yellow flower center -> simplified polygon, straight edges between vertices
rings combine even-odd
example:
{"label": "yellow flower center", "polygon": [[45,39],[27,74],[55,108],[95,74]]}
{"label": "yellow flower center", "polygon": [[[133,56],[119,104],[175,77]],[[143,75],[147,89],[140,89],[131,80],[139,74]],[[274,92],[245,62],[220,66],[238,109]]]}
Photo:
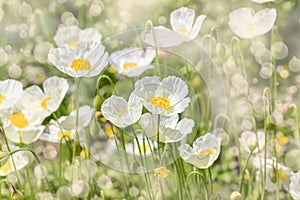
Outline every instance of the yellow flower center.
{"label": "yellow flower center", "polygon": [[84,70],[88,70],[92,67],[91,66],[90,62],[86,59],[74,59],[70,67],[71,68],[75,70],[75,71]]}
{"label": "yellow flower center", "polygon": [[76,47],[76,46],[78,42],[79,41],[72,41],[70,44],[70,45],[72,48]]}
{"label": "yellow flower center", "polygon": [[0,166],[0,170],[3,174],[7,174],[11,168],[11,166],[10,161],[7,161],[1,168]]}
{"label": "yellow flower center", "polygon": [[121,110],[117,117],[119,121],[120,119],[121,121],[121,119],[127,111],[127,109],[122,109],[124,110]]}
{"label": "yellow flower center", "polygon": [[148,144],[140,144],[139,146],[141,153],[145,153],[150,152],[150,145]]}
{"label": "yellow flower center", "polygon": [[214,151],[210,149],[205,149],[207,150],[204,150],[197,152],[197,155],[200,156],[213,155],[215,152]]}
{"label": "yellow flower center", "polygon": [[288,176],[286,172],[282,169],[280,169],[278,170],[279,176],[279,180],[283,182],[287,181],[289,177]]}
{"label": "yellow flower center", "polygon": [[71,131],[67,131],[63,132],[58,132],[57,134],[60,140],[61,139],[68,137],[68,139],[71,135]]}
{"label": "yellow flower center", "polygon": [[109,66],[108,69],[109,72],[112,73],[116,73],[116,70],[113,66]]}
{"label": "yellow flower center", "polygon": [[180,33],[184,35],[187,35],[187,29],[183,28],[178,29],[174,30],[175,32]]}
{"label": "yellow flower center", "polygon": [[85,148],[81,150],[83,151],[80,152],[80,157],[84,159],[86,159],[88,157],[89,153],[88,149]]}
{"label": "yellow flower center", "polygon": [[24,128],[25,127],[29,124],[23,113],[19,112],[17,113],[15,113],[11,115],[10,119],[10,123],[16,127],[20,128]]}
{"label": "yellow flower center", "polygon": [[164,97],[158,96],[157,97],[153,97],[150,103],[151,106],[155,106],[155,107],[167,109],[170,108],[170,100]]}
{"label": "yellow flower center", "polygon": [[280,132],[280,133],[277,134],[276,137],[280,145],[286,145],[288,142],[288,137],[284,136],[284,134]]}
{"label": "yellow flower center", "polygon": [[45,98],[44,98],[41,103],[41,107],[44,109],[48,108],[47,107],[48,101],[52,99],[52,97],[50,96]]}
{"label": "yellow flower center", "polygon": [[248,31],[253,31],[253,23],[249,22],[251,23],[249,23],[245,26]]}
{"label": "yellow flower center", "polygon": [[0,93],[0,104],[4,102],[2,101],[4,101],[6,97],[4,96]]}
{"label": "yellow flower center", "polygon": [[130,62],[128,63],[124,63],[122,67],[123,70],[126,70],[130,68],[134,68],[138,67],[138,64],[134,62]]}
{"label": "yellow flower center", "polygon": [[159,177],[157,178],[164,178],[168,176],[170,172],[171,171],[166,168],[168,167],[163,166],[163,167],[157,168],[154,170],[155,174]]}

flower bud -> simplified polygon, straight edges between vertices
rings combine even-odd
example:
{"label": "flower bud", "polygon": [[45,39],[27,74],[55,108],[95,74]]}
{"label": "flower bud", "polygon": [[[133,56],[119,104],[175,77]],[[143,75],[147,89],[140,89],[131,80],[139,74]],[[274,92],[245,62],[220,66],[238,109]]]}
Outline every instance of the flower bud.
{"label": "flower bud", "polygon": [[258,145],[258,141],[257,138],[251,137],[252,138],[248,138],[246,142],[246,143],[248,147],[251,152],[255,150],[255,149]]}
{"label": "flower bud", "polygon": [[100,111],[102,103],[104,102],[103,97],[99,96],[101,95],[96,95],[98,96],[95,96],[94,100],[93,104],[94,102],[94,107],[96,111]]}
{"label": "flower bud", "polygon": [[11,199],[14,200],[23,200],[24,198],[24,196],[22,192],[18,190],[14,190],[11,195]]}
{"label": "flower bud", "polygon": [[232,192],[230,196],[230,200],[241,200],[242,198],[241,199],[241,194],[239,192],[235,191],[233,192]]}

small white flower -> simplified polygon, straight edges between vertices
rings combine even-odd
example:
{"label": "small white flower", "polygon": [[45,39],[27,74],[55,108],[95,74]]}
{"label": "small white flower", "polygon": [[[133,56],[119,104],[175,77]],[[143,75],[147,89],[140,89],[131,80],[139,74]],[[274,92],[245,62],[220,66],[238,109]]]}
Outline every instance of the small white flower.
{"label": "small white flower", "polygon": [[133,138],[133,142],[132,143],[128,143],[125,145],[126,153],[134,154],[136,155],[145,154],[146,156],[150,156],[157,146],[157,145],[156,141],[153,141],[149,139],[148,140],[146,136],[139,134],[141,135],[137,135],[137,139],[135,138]]}
{"label": "small white flower", "polygon": [[[76,123],[76,115],[77,111],[73,110],[68,116],[64,116],[60,117],[57,121],[53,120],[51,120],[48,127],[49,133],[45,133],[41,135],[39,139],[42,140],[55,143],[59,143],[62,139],[73,139],[75,133]],[[78,110],[78,129],[79,135],[83,135],[86,133],[85,132],[84,128],[88,126],[90,123],[94,111],[90,106],[86,105],[81,107]]]}
{"label": "small white flower", "polygon": [[[190,119],[184,118],[178,122],[179,119],[177,113],[176,115],[168,116],[159,116],[155,114],[154,114],[147,113],[142,115],[140,120],[139,122],[141,126],[145,131],[146,135],[150,138],[156,137],[157,135],[157,131],[159,131],[159,136],[159,138],[160,142],[167,143],[177,142],[181,140],[187,135],[191,133],[194,125],[194,121]],[[158,118],[159,120],[159,130],[158,129]]]}
{"label": "small white flower", "polygon": [[189,95],[188,94],[188,87],[186,83],[182,79],[175,76],[170,76],[165,78],[161,81],[156,77],[145,77],[135,83],[135,90],[132,92],[136,95],[142,100],[144,106],[151,112],[155,114],[167,115],[168,116],[180,113],[184,111],[190,102],[190,98],[185,96]]}
{"label": "small white flower", "polygon": [[242,131],[241,137],[239,139],[241,145],[244,149],[245,151],[250,152],[249,145],[248,146],[249,140],[253,139],[257,139],[258,145],[253,151],[253,153],[258,153],[260,149],[260,151],[262,151],[264,146],[265,140],[265,135],[263,131],[258,131],[257,136],[256,135],[254,132],[248,131],[244,131],[243,133]]}
{"label": "small white flower", "polygon": [[17,107],[21,110],[26,112],[25,110],[32,113],[36,113],[36,115],[41,115],[44,117],[40,118],[40,122],[41,124],[44,119],[44,118],[48,116],[52,113],[57,110],[66,94],[69,88],[69,87],[68,83],[66,79],[60,78],[54,76],[44,81],[43,86],[43,92],[40,87],[36,86],[33,86],[26,88],[22,96],[21,97],[21,102],[17,104]]}
{"label": "small white flower", "polygon": [[193,143],[193,147],[191,149],[190,145],[186,144],[181,145],[178,149],[180,153],[180,155],[185,161],[186,162],[190,163],[196,167],[198,168],[205,169],[211,166],[219,156],[221,144],[221,138],[217,137],[214,134],[208,133],[205,135],[200,137]]}
{"label": "small white flower", "polygon": [[300,169],[297,173],[293,173],[290,179],[291,179],[291,182],[289,186],[289,192],[294,200],[300,200]]}
{"label": "small white flower", "polygon": [[195,16],[195,11],[191,9],[185,7],[181,7],[170,14],[170,18],[171,26],[173,30],[168,29],[162,26],[154,27],[150,32],[145,35],[145,42],[153,46],[162,47],[166,47],[175,46],[181,44],[182,42],[192,40],[196,38],[201,28],[203,22],[206,16],[204,15],[198,16],[194,25],[193,24]]}
{"label": "small white flower", "polygon": [[[12,172],[16,171],[14,170],[16,169],[17,171],[22,169],[23,168],[29,163],[29,159],[28,158],[24,153],[25,152],[17,152],[10,156],[9,158],[5,163],[1,165],[0,170],[0,176],[6,176]],[[14,166],[15,163],[15,168]]]}
{"label": "small white flower", "polygon": [[68,74],[69,76],[76,77],[92,77],[98,75],[104,69],[108,62],[108,54],[105,50],[104,46],[97,42],[91,41],[84,41],[79,43],[73,48],[67,47],[55,48],[50,50],[48,56],[49,61],[59,70],[64,73]]}
{"label": "small white flower", "polygon": [[[281,164],[277,163],[278,168],[279,178],[280,187],[282,187],[287,190],[290,183],[290,177],[292,173],[292,170],[289,168]],[[270,192],[275,192],[276,190],[276,182],[272,181],[270,175],[271,175],[271,171],[276,165],[275,161],[271,159],[267,159],[266,162],[266,169],[267,173],[266,182],[266,190]],[[256,156],[253,160],[253,163],[255,167],[257,170],[257,177],[260,177],[259,172],[260,174],[260,170],[264,171],[264,167],[265,163],[263,158],[261,159],[257,157]]]}
{"label": "small white flower", "polygon": [[99,31],[93,28],[87,28],[83,30],[76,26],[71,26],[69,27],[62,27],[58,28],[54,37],[54,40],[58,46],[59,47],[67,46],[68,47],[75,47],[79,41],[93,41],[100,42],[102,37],[102,36],[99,32]]}
{"label": "small white flower", "polygon": [[0,110],[11,108],[19,99],[23,91],[23,86],[21,82],[15,80],[9,79],[8,80],[0,81]]}
{"label": "small white flower", "polygon": [[101,107],[101,111],[103,116],[113,124],[119,128],[123,128],[133,124],[139,120],[141,116],[142,110],[142,104],[140,100],[133,93],[129,98],[128,102],[122,97],[117,96],[113,95],[104,101]]}
{"label": "small white flower", "polygon": [[275,23],[277,15],[276,13],[276,9],[265,8],[255,13],[254,12],[251,8],[249,8],[243,7],[245,8],[240,8],[236,10],[235,10],[229,14],[229,23],[228,23],[233,32],[240,37],[245,39],[254,38],[254,37],[262,35],[270,31],[273,27]]}
{"label": "small white flower", "polygon": [[277,0],[250,0],[253,2],[261,4],[269,2],[273,2]]}
{"label": "small white flower", "polygon": [[110,56],[110,62],[113,67],[117,69],[117,70],[120,74],[125,75],[129,77],[135,77],[140,75],[145,71],[154,67],[151,64],[156,55],[155,50],[151,48],[148,48],[144,50],[140,48],[127,48],[122,50],[113,52]]}

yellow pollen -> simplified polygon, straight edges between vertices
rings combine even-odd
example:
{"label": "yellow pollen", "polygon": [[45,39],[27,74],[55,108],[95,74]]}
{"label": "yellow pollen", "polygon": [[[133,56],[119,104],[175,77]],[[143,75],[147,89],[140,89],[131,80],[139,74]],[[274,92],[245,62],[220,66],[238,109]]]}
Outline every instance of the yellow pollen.
{"label": "yellow pollen", "polygon": [[88,70],[92,67],[91,66],[90,62],[86,59],[82,58],[84,59],[74,59],[70,67],[71,68],[75,70],[75,71],[84,70]]}
{"label": "yellow pollen", "polygon": [[70,45],[72,48],[76,47],[76,46],[78,42],[76,41],[72,41],[70,44]]}
{"label": "yellow pollen", "polygon": [[88,157],[89,153],[88,149],[85,148],[81,150],[83,151],[80,152],[80,157],[84,159],[86,159]]}
{"label": "yellow pollen", "polygon": [[69,138],[71,135],[71,131],[68,131],[64,132],[58,132],[57,134],[59,138],[60,139],[67,138],[65,137]]}
{"label": "yellow pollen", "polygon": [[289,178],[287,174],[283,169],[280,169],[278,170],[279,176],[280,181],[284,182],[288,180],[288,178]]}
{"label": "yellow pollen", "polygon": [[44,98],[41,103],[41,107],[44,109],[48,108],[47,107],[48,101],[52,99],[52,97],[50,96],[45,98]]}
{"label": "yellow pollen", "polygon": [[155,107],[167,109],[170,108],[170,103],[169,99],[165,98],[166,97],[156,96],[158,97],[153,97],[150,103],[151,106],[155,106]]}
{"label": "yellow pollen", "polygon": [[178,29],[174,30],[175,32],[180,33],[184,35],[187,35],[187,29],[183,28]]}
{"label": "yellow pollen", "polygon": [[11,166],[10,161],[7,161],[1,168],[0,166],[0,171],[4,173],[5,174],[7,174],[11,168]]}
{"label": "yellow pollen", "polygon": [[248,31],[253,31],[253,23],[249,22],[251,23],[249,23],[245,26]]}
{"label": "yellow pollen", "polygon": [[10,123],[16,127],[19,128],[23,128],[27,126],[29,124],[23,113],[19,112],[17,113],[15,113],[11,115],[10,119]]}
{"label": "yellow pollen", "polygon": [[150,147],[149,144],[144,144],[146,145],[140,144],[139,146],[141,153],[146,153],[150,151]]}
{"label": "yellow pollen", "polygon": [[4,96],[0,93],[0,104],[4,102],[2,101],[4,101],[6,97]]}
{"label": "yellow pollen", "polygon": [[214,151],[209,149],[205,150],[203,150],[197,153],[197,155],[201,156],[212,155],[214,154]]}
{"label": "yellow pollen", "polygon": [[138,64],[134,62],[131,62],[123,64],[122,69],[125,70],[129,69],[130,68],[134,68],[138,67]]}

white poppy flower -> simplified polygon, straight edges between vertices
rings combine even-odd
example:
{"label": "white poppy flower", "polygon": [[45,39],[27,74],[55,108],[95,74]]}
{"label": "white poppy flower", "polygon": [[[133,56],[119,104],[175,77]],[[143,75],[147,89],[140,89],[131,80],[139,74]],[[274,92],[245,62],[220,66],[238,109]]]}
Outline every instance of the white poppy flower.
{"label": "white poppy flower", "polygon": [[58,46],[59,47],[67,46],[68,47],[75,47],[79,41],[93,41],[100,42],[102,37],[102,36],[99,32],[99,31],[93,28],[87,28],[83,30],[76,26],[71,26],[69,27],[62,27],[58,28],[54,37],[54,40]]}
{"label": "white poppy flower", "polygon": [[200,137],[193,143],[193,147],[191,149],[190,145],[186,144],[181,145],[178,149],[180,153],[180,156],[187,162],[192,164],[198,168],[205,169],[211,166],[219,156],[221,144],[221,138],[217,137],[214,134],[208,133],[205,135]]}
{"label": "white poppy flower", "polygon": [[15,106],[11,108],[7,110],[6,110],[0,114],[2,121],[8,140],[15,143],[19,143],[30,144],[36,141],[44,130],[45,127],[42,125],[40,125],[40,119],[45,117],[39,115],[42,113],[33,113],[28,110],[24,111],[20,110]]}
{"label": "white poppy flower", "polygon": [[233,32],[240,37],[246,39],[253,38],[257,36],[262,35],[270,31],[273,27],[275,23],[277,15],[276,10],[276,9],[265,8],[255,13],[254,12],[251,8],[249,8],[243,7],[245,8],[240,8],[236,10],[235,10],[229,14],[229,23],[228,23]]}
{"label": "white poppy flower", "polygon": [[105,50],[104,46],[97,42],[91,41],[84,41],[79,43],[73,48],[63,47],[59,48],[55,48],[50,50],[48,56],[49,61],[59,70],[64,73],[68,74],[69,76],[76,77],[92,77],[98,75],[104,69],[108,62],[108,54]]}
{"label": "white poppy flower", "polygon": [[[285,188],[283,189],[287,190],[290,183],[290,179],[292,172],[293,171],[289,168],[283,165],[278,163],[277,165],[278,167],[279,179],[280,187]],[[276,190],[276,182],[272,181],[271,176],[275,176],[275,173],[272,175],[271,171],[274,165],[275,166],[276,166],[276,162],[271,159],[267,159],[266,162],[266,169],[267,173],[266,182],[266,190],[270,192],[275,192]],[[259,172],[260,174],[260,169],[264,171],[264,167],[265,163],[263,158],[261,158],[255,157],[253,160],[253,164],[257,170],[257,177],[260,177]]]}
{"label": "white poppy flower", "polygon": [[7,109],[13,106],[19,99],[23,91],[23,86],[21,82],[15,80],[9,79],[8,80],[0,81],[0,110]]}
{"label": "white poppy flower", "polygon": [[243,133],[242,131],[241,137],[239,139],[241,146],[246,150],[244,151],[250,152],[249,145],[249,141],[251,144],[251,140],[257,140],[257,145],[258,145],[253,151],[253,153],[258,153],[260,149],[260,151],[262,151],[265,143],[265,135],[263,131],[258,131],[257,136],[257,138],[255,133],[250,131],[244,131]]}
{"label": "white poppy flower", "polygon": [[[134,154],[136,155],[140,155],[140,151],[142,155],[145,154],[146,156],[150,156],[157,146],[157,142],[149,139],[147,141],[147,137],[143,135],[139,134],[141,135],[137,135],[137,139],[135,138],[133,138],[133,142],[132,143],[128,143],[125,145],[126,153]],[[138,140],[138,143],[137,141]]]}
{"label": "white poppy flower", "polygon": [[[49,133],[43,133],[40,137],[39,139],[42,140],[55,143],[59,143],[63,138],[72,139],[74,138],[75,131],[76,125],[76,115],[77,111],[73,110],[68,116],[64,116],[60,117],[57,121],[53,120],[50,121],[48,128]],[[78,131],[79,135],[84,135],[86,131],[83,129],[89,125],[93,115],[94,111],[90,106],[86,105],[81,107],[78,110]]]}
{"label": "white poppy flower", "polygon": [[[29,163],[29,161],[28,157],[24,154],[25,153],[20,151],[15,153],[11,156],[9,158],[5,163],[1,165],[0,170],[0,176],[6,176],[12,172],[14,172],[16,168],[17,171],[22,169],[23,168]],[[15,168],[14,166],[15,163]]]}
{"label": "white poppy flower", "polygon": [[289,186],[289,192],[294,200],[300,200],[300,169],[297,173],[293,173],[290,179],[291,181],[290,185]]}
{"label": "white poppy flower", "polygon": [[153,46],[162,47],[166,47],[175,46],[181,44],[182,42],[192,40],[196,38],[201,28],[203,22],[206,16],[204,15],[198,16],[194,25],[193,24],[195,16],[195,11],[191,9],[185,7],[181,7],[170,14],[170,21],[172,30],[166,28],[162,26],[154,27],[150,32],[145,35],[145,42]]}
{"label": "white poppy flower", "polygon": [[40,87],[36,86],[33,86],[26,88],[22,96],[21,97],[21,102],[17,104],[17,107],[21,110],[28,110],[28,112],[32,112],[32,113],[36,112],[37,115],[42,115],[43,117],[39,119],[41,124],[44,119],[44,118],[48,116],[52,113],[57,110],[66,94],[69,88],[69,86],[67,80],[63,78],[59,78],[54,76],[44,81],[43,86],[43,90],[45,91],[42,91]]}
{"label": "white poppy flower", "polygon": [[146,70],[154,68],[151,64],[156,55],[155,50],[151,48],[148,48],[144,50],[140,48],[127,48],[122,50],[113,52],[110,56],[110,62],[111,64],[120,74],[125,75],[129,77],[134,77],[139,76]]}
{"label": "white poppy flower", "polygon": [[180,113],[184,111],[190,102],[190,98],[185,96],[189,95],[188,94],[188,87],[186,83],[182,79],[175,76],[170,76],[165,78],[161,81],[156,77],[145,77],[135,83],[135,90],[132,92],[142,100],[144,106],[151,112],[155,114],[167,115],[168,116]]}
{"label": "white poppy flower", "polygon": [[113,95],[104,101],[101,107],[101,111],[103,116],[113,124],[119,128],[123,128],[133,124],[139,120],[141,116],[142,110],[142,104],[140,100],[133,93],[129,98],[128,102],[122,97],[117,96]]}
{"label": "white poppy flower", "polygon": [[156,137],[157,133],[158,130],[159,132],[159,138],[160,142],[167,143],[177,142],[181,140],[187,135],[191,133],[194,125],[194,121],[190,119],[184,118],[178,122],[179,119],[177,113],[176,115],[168,116],[160,116],[159,120],[159,131],[158,128],[158,115],[154,114],[147,113],[142,115],[140,120],[139,123],[143,129],[144,129],[146,134],[149,138]]}
{"label": "white poppy flower", "polygon": [[261,4],[269,2],[273,2],[277,0],[250,0],[253,2]]}

